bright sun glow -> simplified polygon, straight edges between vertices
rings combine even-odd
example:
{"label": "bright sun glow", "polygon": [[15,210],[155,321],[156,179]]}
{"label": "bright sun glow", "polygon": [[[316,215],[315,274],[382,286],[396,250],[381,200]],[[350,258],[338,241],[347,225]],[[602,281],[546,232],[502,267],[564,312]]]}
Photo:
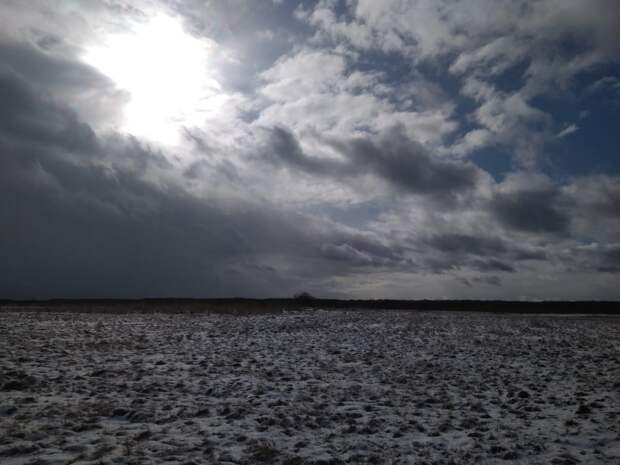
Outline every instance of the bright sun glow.
{"label": "bright sun glow", "polygon": [[194,37],[184,31],[180,20],[160,13],[145,23],[137,24],[130,32],[107,36],[102,44],[88,49],[84,60],[112,79],[118,86],[129,93],[130,100],[125,109],[123,130],[132,134],[172,146],[178,141],[181,127],[201,124],[201,113],[211,111],[208,107],[209,99],[216,97],[220,89],[219,83],[209,76],[208,60],[213,44]]}

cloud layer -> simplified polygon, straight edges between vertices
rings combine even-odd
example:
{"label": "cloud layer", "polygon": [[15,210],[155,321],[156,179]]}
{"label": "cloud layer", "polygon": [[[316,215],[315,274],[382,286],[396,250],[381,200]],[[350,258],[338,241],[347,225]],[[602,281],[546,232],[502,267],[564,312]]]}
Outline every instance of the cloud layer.
{"label": "cloud layer", "polygon": [[[620,164],[617,158],[618,135],[610,128],[618,121],[620,53],[620,9],[613,0],[589,2],[549,0],[452,2],[431,0],[266,2],[123,1],[97,2],[4,2],[0,7],[0,250],[3,268],[0,298],[207,296],[288,296],[303,290],[323,296],[395,298],[620,299]],[[84,50],[159,13],[179,21],[186,33],[214,45],[207,72],[218,85],[199,121],[179,121],[181,141],[173,146],[126,132],[122,118],[133,94],[84,60]]]}

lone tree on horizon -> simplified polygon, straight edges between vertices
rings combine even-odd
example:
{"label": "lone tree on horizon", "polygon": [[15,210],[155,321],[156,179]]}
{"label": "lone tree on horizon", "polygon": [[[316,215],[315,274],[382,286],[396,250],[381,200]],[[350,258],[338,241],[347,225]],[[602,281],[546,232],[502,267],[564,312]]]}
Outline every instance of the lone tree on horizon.
{"label": "lone tree on horizon", "polygon": [[309,301],[316,300],[316,297],[307,292],[300,292],[302,293],[298,293],[293,296],[294,299],[300,301]]}

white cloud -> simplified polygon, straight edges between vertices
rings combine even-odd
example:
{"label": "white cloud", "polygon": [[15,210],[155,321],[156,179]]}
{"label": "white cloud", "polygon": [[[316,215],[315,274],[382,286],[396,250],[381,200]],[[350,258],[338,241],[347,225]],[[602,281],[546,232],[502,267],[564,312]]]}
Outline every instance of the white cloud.
{"label": "white cloud", "polygon": [[379,132],[396,125],[402,125],[413,139],[427,144],[439,145],[444,137],[456,129],[457,123],[451,119],[453,106],[444,100],[440,88],[422,80],[410,83],[405,91],[409,97],[409,106],[413,107],[404,112],[398,99],[403,97],[405,87],[395,88],[385,85],[381,73],[356,70],[356,63],[343,56],[322,50],[302,49],[293,55],[280,60],[261,75],[264,84],[260,89],[264,107],[256,124],[263,126],[286,125],[302,133],[306,131],[342,135],[369,131]]}
{"label": "white cloud", "polygon": [[570,124],[558,133],[556,137],[559,138],[563,138],[578,131],[579,127],[574,124]]}
{"label": "white cloud", "polygon": [[[303,20],[318,29],[314,39],[317,44],[345,44],[355,50],[395,53],[414,65],[424,63],[447,68],[454,75],[463,79],[463,93],[477,100],[479,107],[470,115],[482,126],[462,135],[452,150],[458,154],[465,154],[477,148],[498,143],[514,147],[517,160],[529,166],[536,164],[547,141],[555,136],[547,130],[553,116],[545,114],[532,103],[537,96],[570,90],[576,77],[605,63],[620,58],[620,37],[616,26],[620,21],[620,7],[612,0],[596,0],[589,2],[574,0],[509,0],[474,0],[466,2],[455,2],[447,0],[357,0],[349,2],[348,14],[338,16],[333,2],[323,1],[303,15]],[[515,73],[509,85],[514,90],[506,91],[495,80],[508,71]],[[592,90],[611,83],[604,81],[592,85]]]}
{"label": "white cloud", "polygon": [[490,145],[498,145],[513,152],[516,160],[523,166],[531,167],[535,166],[542,152],[545,142],[553,137],[549,129],[553,118],[547,113],[532,106],[521,92],[503,92],[496,89],[492,84],[473,77],[466,78],[462,90],[463,94],[476,100],[479,106],[472,112],[471,117],[480,127],[468,132],[452,148],[458,154],[467,154],[474,150]]}

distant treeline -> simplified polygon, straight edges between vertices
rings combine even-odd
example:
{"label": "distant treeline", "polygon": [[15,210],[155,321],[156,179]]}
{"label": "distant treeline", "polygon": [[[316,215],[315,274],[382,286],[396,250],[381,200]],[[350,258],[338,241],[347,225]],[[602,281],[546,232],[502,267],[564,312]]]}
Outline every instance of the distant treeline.
{"label": "distant treeline", "polygon": [[241,314],[263,313],[313,308],[314,309],[391,310],[432,311],[452,311],[541,314],[547,313],[562,314],[620,314],[620,302],[598,301],[535,301],[465,300],[344,300],[315,298],[308,295],[304,297],[277,299],[224,298],[218,299],[180,299],[172,298],[129,300],[119,299],[60,299],[29,301],[0,300],[0,309],[7,311],[16,310],[45,311],[69,311],[140,312],[215,312]]}

